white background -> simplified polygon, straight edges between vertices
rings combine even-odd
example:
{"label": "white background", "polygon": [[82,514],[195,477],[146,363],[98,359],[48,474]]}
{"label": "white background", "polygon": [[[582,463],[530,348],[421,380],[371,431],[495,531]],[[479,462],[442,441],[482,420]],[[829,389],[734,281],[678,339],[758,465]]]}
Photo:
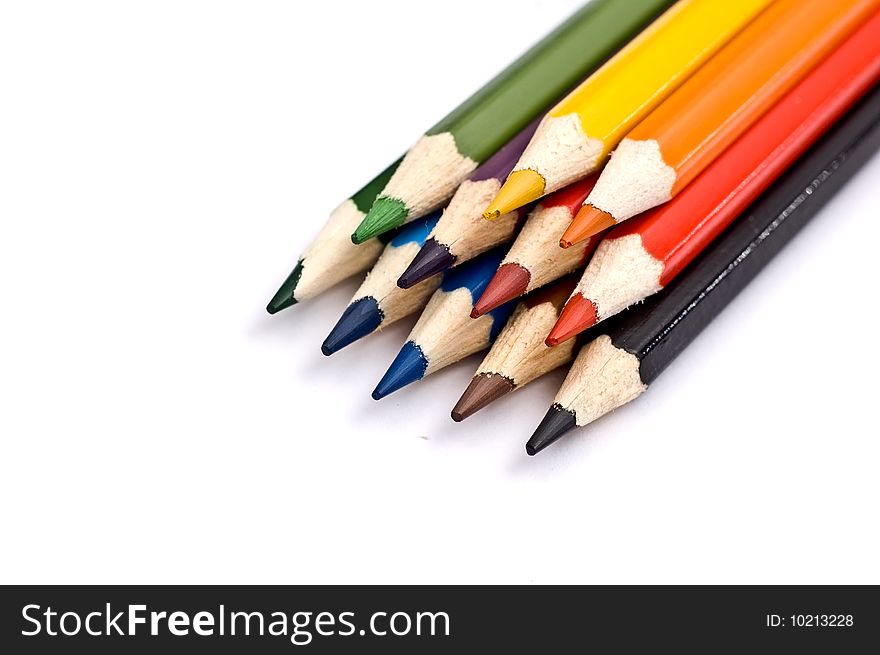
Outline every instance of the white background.
{"label": "white background", "polygon": [[0,404],[3,582],[201,583],[464,582],[879,583],[878,463],[876,308],[876,242],[880,235],[876,204],[880,159],[875,158],[638,401],[530,459],[522,447],[551,401],[562,375],[553,375],[457,426],[447,415],[480,360],[476,356],[376,404],[368,395],[404,339],[412,320],[326,359],[318,349],[358,283],[354,279],[315,301],[269,317],[263,307],[333,207],[409,146],[423,131],[577,7],[576,1],[318,2],[11,2],[0,4],[0,285]]}

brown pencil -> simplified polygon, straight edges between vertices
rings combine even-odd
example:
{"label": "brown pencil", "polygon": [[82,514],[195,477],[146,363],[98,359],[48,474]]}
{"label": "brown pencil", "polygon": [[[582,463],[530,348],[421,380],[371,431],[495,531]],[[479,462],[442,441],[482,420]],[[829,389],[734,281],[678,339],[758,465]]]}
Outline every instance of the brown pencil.
{"label": "brown pencil", "polygon": [[451,413],[453,420],[460,421],[485,407],[492,402],[574,359],[575,341],[553,348],[545,345],[544,338],[555,323],[566,300],[572,292],[577,281],[577,276],[568,276],[525,298],[517,307],[479,367],[469,385]]}

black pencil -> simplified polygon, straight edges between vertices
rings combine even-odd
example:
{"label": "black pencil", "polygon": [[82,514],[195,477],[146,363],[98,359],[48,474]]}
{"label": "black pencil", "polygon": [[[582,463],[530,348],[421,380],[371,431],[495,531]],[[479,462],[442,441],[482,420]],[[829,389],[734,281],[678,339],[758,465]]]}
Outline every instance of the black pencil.
{"label": "black pencil", "polygon": [[527,454],[534,455],[575,427],[585,425],[640,395],[712,320],[799,231],[880,147],[880,87],[876,87],[835,126],[772,187],[760,198],[687,270],[672,285],[640,307],[634,308],[601,335],[582,348],[553,404],[526,445]]}

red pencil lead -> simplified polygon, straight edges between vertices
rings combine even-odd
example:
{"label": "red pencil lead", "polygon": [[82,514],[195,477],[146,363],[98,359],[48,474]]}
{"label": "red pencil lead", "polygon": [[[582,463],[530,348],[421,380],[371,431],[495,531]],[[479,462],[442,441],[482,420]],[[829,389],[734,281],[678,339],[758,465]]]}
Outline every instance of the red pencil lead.
{"label": "red pencil lead", "polygon": [[570,339],[594,325],[598,322],[598,314],[596,305],[580,293],[576,293],[568,301],[562,311],[556,323],[545,341],[548,346],[552,347]]}
{"label": "red pencil lead", "polygon": [[479,299],[475,304],[471,314],[471,318],[477,318],[503,304],[526,293],[531,276],[529,271],[517,263],[508,262],[500,266]]}

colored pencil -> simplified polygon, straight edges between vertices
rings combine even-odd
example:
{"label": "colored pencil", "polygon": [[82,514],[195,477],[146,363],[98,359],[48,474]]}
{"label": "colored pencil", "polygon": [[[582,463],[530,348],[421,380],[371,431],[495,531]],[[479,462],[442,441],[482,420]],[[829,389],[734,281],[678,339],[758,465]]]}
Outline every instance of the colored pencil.
{"label": "colored pencil", "polygon": [[536,119],[471,174],[456,191],[438,223],[423,246],[397,282],[403,288],[407,288],[430,276],[471,259],[482,253],[511,240],[525,213],[525,207],[508,214],[495,221],[487,221],[482,218],[482,212],[497,192],[533,135],[538,123]]}
{"label": "colored pencil", "polygon": [[592,239],[566,251],[561,251],[558,246],[558,236],[570,222],[572,217],[589,193],[595,181],[595,175],[579,181],[544,198],[527,219],[520,233],[484,292],[475,304],[471,316],[476,318],[500,305],[530,292],[579,269],[591,255],[599,239]]}
{"label": "colored pencil", "polygon": [[[670,4],[672,0],[595,0],[586,5],[428,131],[407,153],[399,169],[387,184],[364,220],[351,237],[358,243],[422,216],[444,205],[467,175],[625,43]],[[387,98],[414,90],[386,90]]]}
{"label": "colored pencil", "polygon": [[440,288],[435,291],[399,353],[373,392],[373,398],[378,400],[401,388],[464,358],[487,348],[495,339],[514,309],[514,303],[509,303],[476,320],[470,318],[469,313],[474,300],[482,292],[501,260],[504,251],[496,249],[453,269],[445,276]]}
{"label": "colored pencil", "polygon": [[543,120],[529,146],[498,194],[484,213],[485,218],[500,216],[584,177],[600,167],[609,153],[635,125],[768,5],[771,0],[681,0],[625,47],[551,110]]}
{"label": "colored pencil", "polygon": [[879,0],[777,0],[636,126],[619,144],[583,207],[560,240],[564,248],[672,199],[854,30],[880,6]]}
{"label": "colored pencil", "polygon": [[440,216],[420,219],[407,225],[388,243],[379,259],[351,300],[337,323],[322,345],[322,352],[328,356],[350,344],[405,317],[423,309],[441,281],[441,275],[431,276],[409,289],[404,290],[397,286],[396,281],[401,272],[416,253],[438,221]]}
{"label": "colored pencil", "polygon": [[316,296],[348,278],[369,269],[381,255],[384,245],[381,240],[370,240],[358,245],[351,242],[350,233],[361,221],[381,190],[390,179],[399,164],[399,159],[334,210],[323,228],[299,258],[293,270],[282,284],[266,307],[268,313],[273,314],[293,305]]}
{"label": "colored pencil", "polygon": [[477,370],[469,385],[451,412],[452,420],[461,421],[494,401],[569,362],[574,358],[575,342],[556,348],[549,348],[544,343],[544,337],[555,322],[566,299],[572,291],[577,280],[575,276],[568,276],[526,298],[520,302]]}
{"label": "colored pencil", "polygon": [[585,425],[642,394],[668,365],[797,233],[880,147],[880,87],[877,87],[757,201],[742,220],[737,222],[667,289],[621,318],[614,327],[595,339],[582,349],[547,414],[526,445],[527,452],[532,456],[575,427]]}
{"label": "colored pencil", "polygon": [[548,343],[558,343],[642,300],[665,287],[714,239],[868,90],[880,79],[880,14],[875,14],[800,82],[791,92],[772,108],[672,201],[633,219],[610,231],[598,247],[574,293],[548,338]]}

